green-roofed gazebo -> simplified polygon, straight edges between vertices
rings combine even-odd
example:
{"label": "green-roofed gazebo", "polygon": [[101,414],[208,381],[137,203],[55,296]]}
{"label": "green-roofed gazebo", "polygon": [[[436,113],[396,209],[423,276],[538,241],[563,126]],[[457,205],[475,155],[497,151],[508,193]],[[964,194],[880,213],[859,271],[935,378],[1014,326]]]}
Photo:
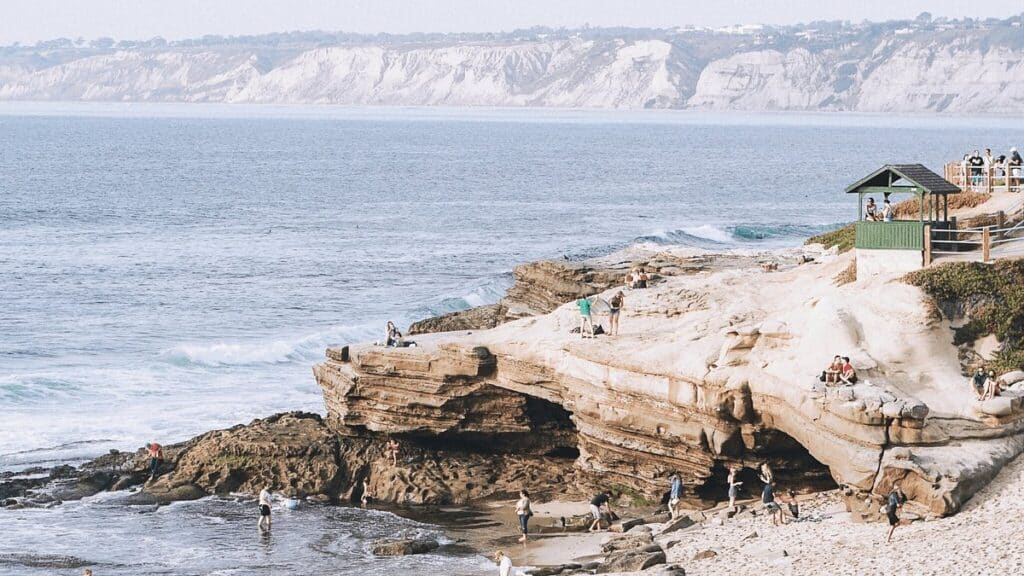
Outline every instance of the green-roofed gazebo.
{"label": "green-roofed gazebo", "polygon": [[[845,193],[858,195],[858,220],[856,224],[855,248],[858,252],[858,270],[863,259],[862,255],[878,258],[884,257],[886,263],[901,269],[922,267],[927,259],[925,251],[930,242],[925,237],[931,228],[944,229],[949,228],[948,213],[948,195],[960,193],[961,189],[921,164],[894,164],[881,167],[848,187]],[[919,217],[915,220],[889,220],[869,219],[865,213],[864,197],[882,196],[883,202],[895,194],[913,194],[919,201]],[[910,250],[921,254],[920,258],[912,257]],[[890,251],[903,251],[896,254]],[[864,250],[874,252],[865,254]]]}

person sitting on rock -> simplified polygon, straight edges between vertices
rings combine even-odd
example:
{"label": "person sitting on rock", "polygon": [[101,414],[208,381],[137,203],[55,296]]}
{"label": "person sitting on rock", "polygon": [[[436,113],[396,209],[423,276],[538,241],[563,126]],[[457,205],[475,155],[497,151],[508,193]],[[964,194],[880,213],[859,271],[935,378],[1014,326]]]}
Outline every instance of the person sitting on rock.
{"label": "person sitting on rock", "polygon": [[671,519],[676,519],[676,507],[680,502],[683,485],[680,477],[677,473],[673,473],[670,477],[670,493],[668,507]]}
{"label": "person sitting on rock", "polygon": [[398,330],[396,326],[392,321],[388,321],[386,327],[386,334],[385,345],[389,347],[398,346],[399,342],[402,337],[402,333]]}
{"label": "person sitting on rock", "polygon": [[833,383],[838,383],[843,367],[842,357],[836,355],[827,369],[823,371],[820,380],[826,384]]}
{"label": "person sitting on rock", "polygon": [[624,287],[627,289],[633,289],[635,280],[634,281],[635,276],[633,270],[632,270],[626,274],[624,281]]}
{"label": "person sitting on rock", "polygon": [[843,362],[842,371],[840,375],[840,381],[848,385],[852,385],[856,383],[858,379],[856,372],[848,357],[843,357]]}
{"label": "person sitting on rock", "polygon": [[977,400],[981,401],[985,399],[986,382],[988,378],[984,368],[979,367],[971,379],[971,384]]}
{"label": "person sitting on rock", "polygon": [[1000,381],[997,379],[994,371],[990,370],[987,375],[985,383],[983,399],[991,399],[1000,395],[1002,388]]}
{"label": "person sitting on rock", "polygon": [[637,287],[641,289],[646,289],[648,286],[649,277],[645,269],[641,267],[639,271],[639,274],[637,282]]}
{"label": "person sitting on rock", "polygon": [[613,513],[610,507],[610,502],[611,494],[607,491],[603,491],[595,496],[590,503],[590,511],[594,519],[588,530],[594,532],[601,530],[601,523],[603,518],[601,509],[604,507],[610,519]]}

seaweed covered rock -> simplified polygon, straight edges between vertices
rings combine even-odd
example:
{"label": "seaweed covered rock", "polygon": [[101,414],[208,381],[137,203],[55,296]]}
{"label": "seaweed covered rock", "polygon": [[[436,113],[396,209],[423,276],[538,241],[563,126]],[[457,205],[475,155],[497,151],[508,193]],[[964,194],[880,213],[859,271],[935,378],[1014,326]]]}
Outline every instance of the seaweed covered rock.
{"label": "seaweed covered rock", "polygon": [[337,457],[338,439],[324,424],[318,414],[292,412],[254,421],[248,425],[206,433],[192,440],[177,459],[174,470],[147,487],[147,491],[156,493],[175,486],[194,485],[209,493],[222,494],[233,492],[257,493],[266,486],[301,497],[312,494],[330,494],[337,491],[341,470]]}

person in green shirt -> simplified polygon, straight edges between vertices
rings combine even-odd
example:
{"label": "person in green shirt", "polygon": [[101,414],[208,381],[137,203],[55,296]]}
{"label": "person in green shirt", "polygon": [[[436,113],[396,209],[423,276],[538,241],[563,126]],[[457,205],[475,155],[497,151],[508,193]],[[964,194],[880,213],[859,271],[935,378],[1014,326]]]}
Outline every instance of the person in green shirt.
{"label": "person in green shirt", "polygon": [[581,296],[576,302],[579,309],[581,322],[580,327],[580,332],[581,338],[594,338],[594,330],[591,315],[591,301],[585,296]]}

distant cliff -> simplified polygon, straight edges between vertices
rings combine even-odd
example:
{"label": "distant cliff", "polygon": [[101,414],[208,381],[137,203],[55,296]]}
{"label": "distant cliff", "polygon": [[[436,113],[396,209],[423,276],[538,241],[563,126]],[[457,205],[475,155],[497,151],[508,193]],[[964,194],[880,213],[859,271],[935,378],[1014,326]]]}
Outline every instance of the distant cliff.
{"label": "distant cliff", "polygon": [[305,103],[360,105],[487,106],[644,109],[648,108],[739,110],[831,110],[1018,114],[1024,111],[1024,31],[1019,16],[1008,20],[952,22],[924,20],[855,25],[835,23],[779,28],[757,26],[721,29],[530,31],[502,35],[364,36],[315,34],[245,38],[212,38],[183,42],[94,42],[89,45],[60,40],[29,47],[0,47],[0,100]]}

